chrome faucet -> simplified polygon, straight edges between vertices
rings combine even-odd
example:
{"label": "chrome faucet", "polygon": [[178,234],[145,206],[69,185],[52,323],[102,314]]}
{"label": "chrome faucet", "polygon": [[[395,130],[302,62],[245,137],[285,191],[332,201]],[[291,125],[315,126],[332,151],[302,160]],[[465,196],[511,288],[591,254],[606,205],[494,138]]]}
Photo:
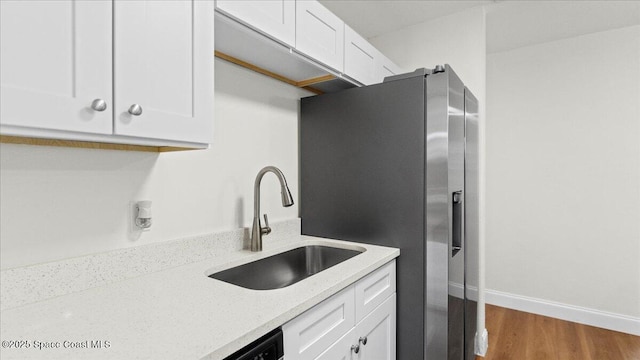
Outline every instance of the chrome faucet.
{"label": "chrome faucet", "polygon": [[271,228],[269,227],[267,215],[264,213],[265,227],[262,227],[260,221],[260,186],[262,178],[267,172],[273,172],[277,177],[280,183],[282,202],[283,207],[293,206],[294,202],[283,173],[277,168],[273,166],[268,166],[260,170],[255,180],[254,187],[254,215],[251,235],[250,248],[252,252],[262,251],[262,235],[266,235],[271,232]]}

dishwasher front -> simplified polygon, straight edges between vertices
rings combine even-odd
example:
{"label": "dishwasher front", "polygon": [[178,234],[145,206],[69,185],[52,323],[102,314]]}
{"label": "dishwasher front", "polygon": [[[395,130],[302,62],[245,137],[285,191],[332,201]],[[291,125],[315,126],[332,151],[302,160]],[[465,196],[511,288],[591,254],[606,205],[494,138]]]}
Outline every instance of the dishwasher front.
{"label": "dishwasher front", "polygon": [[225,358],[224,360],[253,360],[257,359],[264,360],[284,360],[283,343],[283,337],[282,330],[278,328],[265,335],[231,355]]}

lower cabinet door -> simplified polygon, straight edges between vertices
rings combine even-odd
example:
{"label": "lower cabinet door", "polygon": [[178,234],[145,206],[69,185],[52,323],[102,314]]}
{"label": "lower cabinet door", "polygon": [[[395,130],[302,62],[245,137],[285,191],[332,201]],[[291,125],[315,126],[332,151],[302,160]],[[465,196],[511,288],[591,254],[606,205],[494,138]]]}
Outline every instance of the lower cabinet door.
{"label": "lower cabinet door", "polygon": [[354,287],[350,286],[282,326],[284,337],[284,350],[287,360],[306,360],[315,359],[351,330],[355,324],[355,314]]}
{"label": "lower cabinet door", "polygon": [[333,344],[324,352],[314,360],[396,360],[396,294],[393,294],[338,341]]}
{"label": "lower cabinet door", "polygon": [[358,339],[355,335],[356,329],[354,328],[345,335],[339,340],[332,345],[324,352],[314,360],[358,360],[362,359],[360,349],[358,349],[358,353],[355,352],[356,349],[351,347],[357,346]]}
{"label": "lower cabinet door", "polygon": [[360,345],[361,360],[396,360],[396,294],[393,294],[371,313],[364,318],[356,327],[355,342]]}

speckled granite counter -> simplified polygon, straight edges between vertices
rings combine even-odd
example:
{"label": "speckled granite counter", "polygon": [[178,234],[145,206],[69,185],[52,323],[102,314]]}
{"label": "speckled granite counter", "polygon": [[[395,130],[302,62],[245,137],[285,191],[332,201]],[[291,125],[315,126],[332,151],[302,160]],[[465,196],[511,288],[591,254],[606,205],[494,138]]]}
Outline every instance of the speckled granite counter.
{"label": "speckled granite counter", "polygon": [[[1,314],[1,332],[2,347],[0,356],[4,359],[221,359],[305,311],[399,255],[398,249],[304,236],[293,236],[281,241],[265,242],[262,253],[233,249],[220,256],[113,282],[81,291],[3,310]],[[210,273],[305,245],[326,245],[354,249],[365,248],[365,252],[302,281],[282,289],[259,291],[246,289],[206,277]],[[11,341],[20,341],[21,348],[9,347]],[[54,348],[37,349],[48,344]]]}

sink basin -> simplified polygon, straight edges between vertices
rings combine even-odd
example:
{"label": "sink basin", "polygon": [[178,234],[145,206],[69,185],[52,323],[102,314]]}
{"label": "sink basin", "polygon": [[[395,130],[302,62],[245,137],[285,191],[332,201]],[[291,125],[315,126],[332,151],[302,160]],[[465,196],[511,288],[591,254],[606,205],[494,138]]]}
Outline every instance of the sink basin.
{"label": "sink basin", "polygon": [[266,290],[282,288],[300,281],[357,255],[363,251],[361,251],[324,246],[305,246],[232,268],[209,275],[209,277],[246,288],[257,290]]}

